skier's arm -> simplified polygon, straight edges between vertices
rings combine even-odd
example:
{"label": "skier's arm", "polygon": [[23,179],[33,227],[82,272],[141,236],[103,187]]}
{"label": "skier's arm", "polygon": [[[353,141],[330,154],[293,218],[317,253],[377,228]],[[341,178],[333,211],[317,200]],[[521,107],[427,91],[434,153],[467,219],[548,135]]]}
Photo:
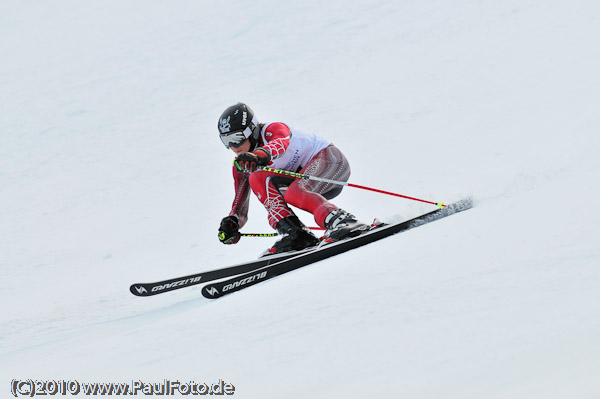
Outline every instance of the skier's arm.
{"label": "skier's arm", "polygon": [[249,197],[250,189],[248,181],[248,175],[237,169],[237,168],[234,164],[233,169],[235,195],[231,210],[228,216],[222,219],[220,224],[218,237],[221,242],[228,245],[235,244],[239,241],[240,237],[239,229],[244,226],[247,221],[247,216],[249,204]]}
{"label": "skier's arm", "polygon": [[279,158],[284,154],[288,147],[292,136],[292,134],[288,126],[280,122],[276,122],[268,125],[265,131],[265,145],[259,149],[265,151],[269,155],[271,160]]}
{"label": "skier's arm", "polygon": [[237,164],[246,172],[253,172],[259,167],[269,165],[271,161],[280,157],[284,154],[288,147],[291,139],[292,134],[288,126],[279,122],[269,124],[265,130],[265,145],[256,149],[252,152],[242,153],[236,159]]}
{"label": "skier's arm", "polygon": [[248,212],[250,188],[248,180],[249,175],[240,171],[234,164],[233,169],[235,195],[231,211],[228,215],[237,217],[240,229],[246,224]]}

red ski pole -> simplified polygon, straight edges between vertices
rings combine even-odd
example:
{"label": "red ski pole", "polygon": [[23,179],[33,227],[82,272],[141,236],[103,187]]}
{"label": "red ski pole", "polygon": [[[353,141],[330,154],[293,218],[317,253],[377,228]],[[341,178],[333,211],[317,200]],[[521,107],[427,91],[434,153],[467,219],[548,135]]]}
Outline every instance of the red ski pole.
{"label": "red ski pole", "polygon": [[447,207],[443,202],[437,202],[429,201],[404,195],[364,186],[341,181],[332,180],[319,177],[283,170],[266,167],[263,167],[258,169],[261,170],[286,176],[299,179],[306,179],[316,181],[324,182],[332,184],[342,185],[376,192],[380,193],[412,200],[430,204],[435,205],[441,208]]}

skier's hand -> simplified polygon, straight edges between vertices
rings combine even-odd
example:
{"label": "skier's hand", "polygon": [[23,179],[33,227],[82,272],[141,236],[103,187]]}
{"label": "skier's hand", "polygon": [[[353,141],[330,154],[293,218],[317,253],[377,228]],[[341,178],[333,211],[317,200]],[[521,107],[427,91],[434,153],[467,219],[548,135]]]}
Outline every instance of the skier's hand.
{"label": "skier's hand", "polygon": [[219,240],[224,244],[229,244],[227,245],[235,244],[238,242],[241,236],[239,232],[239,224],[237,216],[228,216],[223,218],[220,224],[218,236]]}
{"label": "skier's hand", "polygon": [[249,172],[255,171],[259,167],[266,166],[271,162],[271,157],[268,151],[260,148],[253,152],[249,152],[240,154],[236,159],[237,163],[242,170]]}

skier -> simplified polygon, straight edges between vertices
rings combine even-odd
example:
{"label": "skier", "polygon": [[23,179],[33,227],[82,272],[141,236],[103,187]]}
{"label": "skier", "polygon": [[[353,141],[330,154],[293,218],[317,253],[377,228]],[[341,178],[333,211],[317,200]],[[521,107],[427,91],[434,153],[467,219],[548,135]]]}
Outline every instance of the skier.
{"label": "skier", "polygon": [[247,223],[250,188],[268,211],[268,223],[284,237],[266,252],[272,254],[302,249],[317,245],[320,241],[296,216],[289,205],[302,209],[313,214],[316,224],[326,229],[325,237],[334,241],[358,235],[369,228],[349,213],[327,201],[340,194],[344,186],[283,176],[257,168],[265,166],[336,180],[347,181],[350,175],[350,167],[344,154],[330,142],[313,134],[303,132],[280,122],[260,123],[250,108],[246,104],[238,103],[229,107],[223,112],[218,121],[219,134],[224,146],[236,153],[233,169],[235,196],[229,216],[222,219],[219,229],[219,240],[225,244],[236,244],[240,238],[239,229]]}

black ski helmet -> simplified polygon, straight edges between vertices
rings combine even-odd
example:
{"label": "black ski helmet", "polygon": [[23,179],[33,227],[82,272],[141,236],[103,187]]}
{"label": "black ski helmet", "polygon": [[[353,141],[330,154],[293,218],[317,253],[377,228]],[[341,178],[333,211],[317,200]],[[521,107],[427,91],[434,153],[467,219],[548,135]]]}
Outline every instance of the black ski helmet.
{"label": "black ski helmet", "polygon": [[259,123],[251,108],[243,103],[240,102],[227,108],[221,115],[218,122],[219,135],[226,148],[234,147],[238,147],[248,139],[251,139],[251,150],[255,147],[258,142],[260,132]]}

